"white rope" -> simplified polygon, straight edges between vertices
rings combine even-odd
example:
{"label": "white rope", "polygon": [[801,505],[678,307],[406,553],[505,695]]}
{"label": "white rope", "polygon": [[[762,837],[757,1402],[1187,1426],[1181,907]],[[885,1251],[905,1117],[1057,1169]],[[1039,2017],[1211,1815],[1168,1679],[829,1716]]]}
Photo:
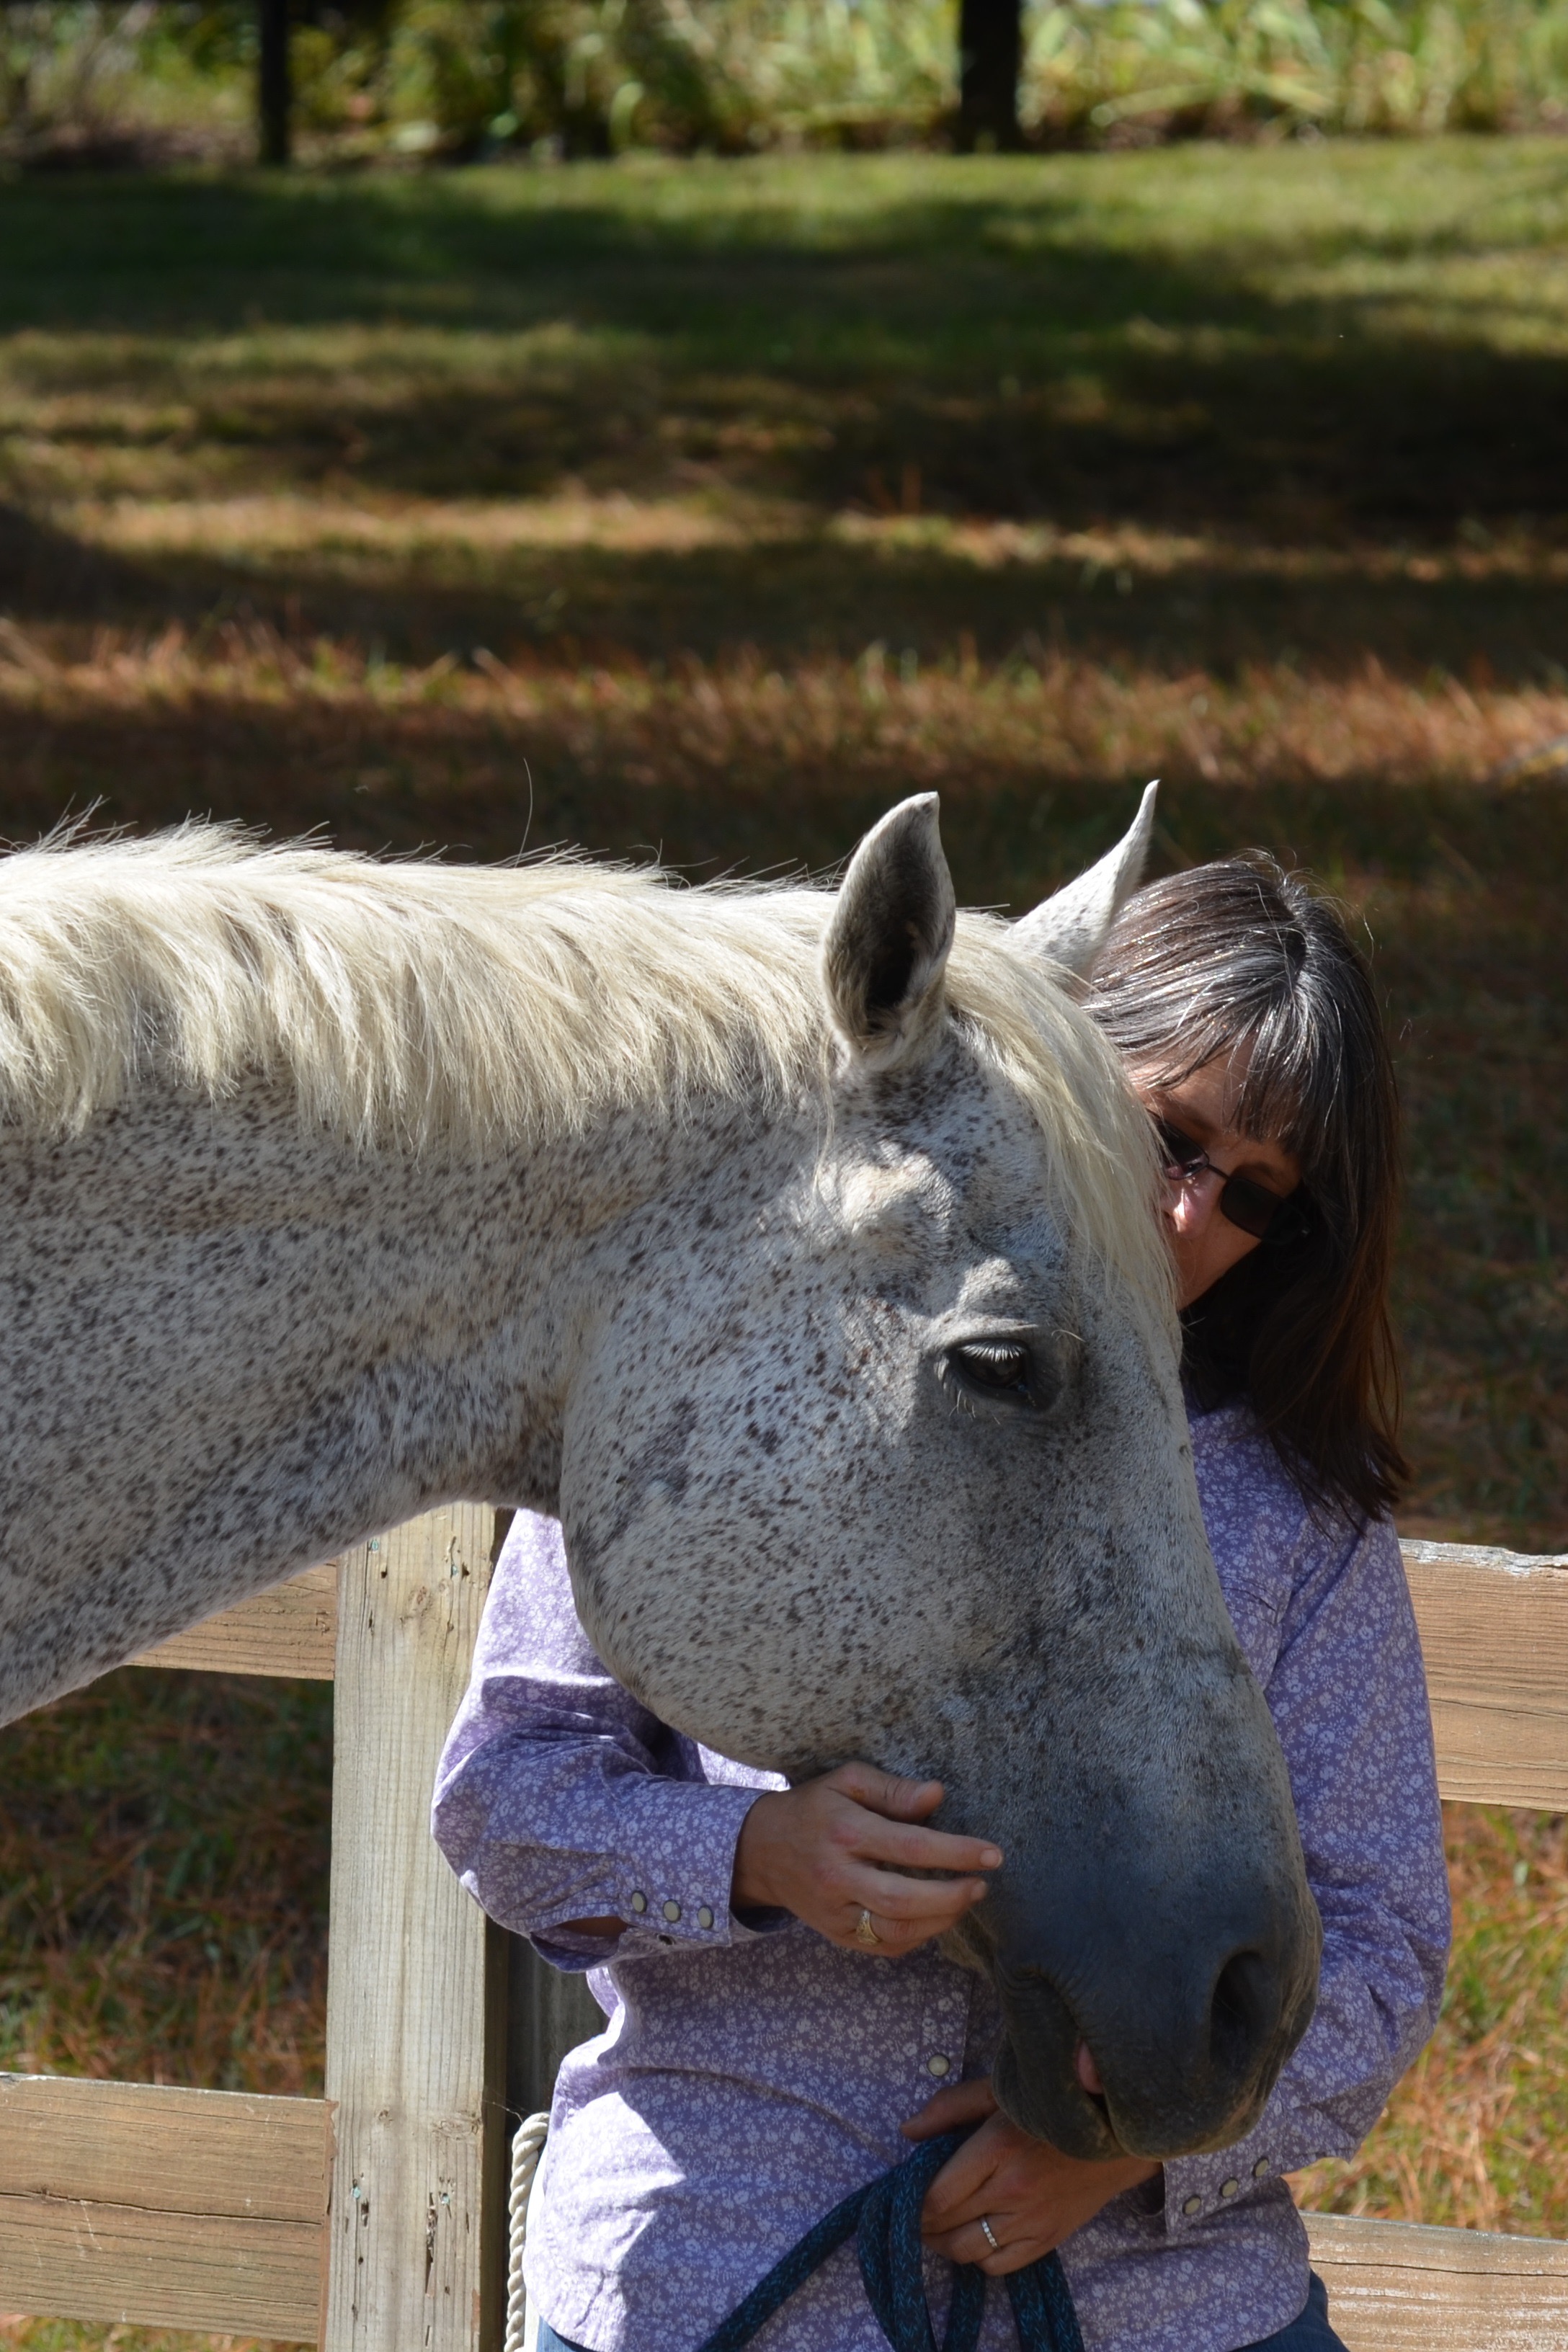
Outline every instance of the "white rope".
{"label": "white rope", "polygon": [[528,2316],[523,2269],[529,2201],[549,2126],[549,2114],[540,2113],[528,2116],[519,2127],[513,2142],[509,2207],[509,2257],[507,2314],[503,2352],[524,2352]]}

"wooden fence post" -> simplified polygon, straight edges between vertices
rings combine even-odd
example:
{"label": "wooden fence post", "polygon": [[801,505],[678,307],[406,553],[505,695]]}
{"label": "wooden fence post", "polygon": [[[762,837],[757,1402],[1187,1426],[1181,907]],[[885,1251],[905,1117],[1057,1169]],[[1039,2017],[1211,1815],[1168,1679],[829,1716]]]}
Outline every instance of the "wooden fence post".
{"label": "wooden fence post", "polygon": [[322,2344],[326,2352],[478,2352],[495,2335],[500,2255],[484,2221],[486,2180],[498,2208],[504,2036],[497,2007],[505,1975],[482,1914],[453,1876],[429,1834],[428,1808],[437,1759],[465,1685],[489,1571],[493,1514],[466,1506],[416,1520],[351,1552],[339,1573],[326,2089],[336,2139]]}

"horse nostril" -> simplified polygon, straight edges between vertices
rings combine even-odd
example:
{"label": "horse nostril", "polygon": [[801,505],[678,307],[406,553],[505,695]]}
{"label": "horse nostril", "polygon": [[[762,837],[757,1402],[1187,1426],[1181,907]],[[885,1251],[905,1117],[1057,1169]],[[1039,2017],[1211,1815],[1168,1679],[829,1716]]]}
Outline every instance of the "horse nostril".
{"label": "horse nostril", "polygon": [[1210,2053],[1212,2064],[1226,2076],[1242,2076],[1250,2071],[1260,2047],[1274,2029],[1278,2006],[1270,1967],[1260,1953],[1246,1950],[1233,1954],[1223,1966],[1215,1983],[1210,2016]]}

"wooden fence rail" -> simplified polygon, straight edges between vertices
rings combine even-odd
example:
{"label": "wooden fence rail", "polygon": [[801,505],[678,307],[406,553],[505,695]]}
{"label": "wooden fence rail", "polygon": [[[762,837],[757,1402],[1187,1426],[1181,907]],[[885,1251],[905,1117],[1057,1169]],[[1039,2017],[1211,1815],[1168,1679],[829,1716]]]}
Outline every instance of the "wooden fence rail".
{"label": "wooden fence rail", "polygon": [[[505,1948],[437,1857],[426,1826],[434,1764],[466,1676],[491,1562],[492,1515],[468,1506],[430,1515],[178,1637],[139,1664],[336,1679],[326,2098],[285,2099],[59,2078],[0,2076],[0,2309],[320,2343],[327,2352],[492,2352],[500,2336]],[[1446,1797],[1568,1811],[1568,1560],[1413,1541],[1404,1547],[1431,1689],[1440,1786]],[[1313,2263],[1328,2280],[1337,2328],[1354,2352],[1563,2352],[1568,2346],[1568,2242],[1309,2215]]]}

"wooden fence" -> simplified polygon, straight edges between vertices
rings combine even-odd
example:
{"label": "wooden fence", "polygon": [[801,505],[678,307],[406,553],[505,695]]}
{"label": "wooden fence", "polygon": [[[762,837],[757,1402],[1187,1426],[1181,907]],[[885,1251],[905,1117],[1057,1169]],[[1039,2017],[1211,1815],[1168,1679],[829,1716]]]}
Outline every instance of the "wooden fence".
{"label": "wooden fence", "polygon": [[[500,2338],[502,2277],[506,1940],[487,1925],[438,1856],[426,1829],[434,1766],[463,1685],[492,1559],[493,1515],[468,1507],[431,1515],[176,1639],[139,1664],[336,1679],[326,2097],[282,2098],[47,2077],[0,2077],[0,2309],[322,2344],[333,2352],[490,2352]],[[1568,1560],[1412,1542],[1404,1547],[1426,1654],[1444,1795],[1568,1812]],[[1568,2344],[1568,2243],[1323,2216],[1308,2218],[1314,2263],[1328,2280],[1336,2326],[1353,2352],[1562,2352]]]}

